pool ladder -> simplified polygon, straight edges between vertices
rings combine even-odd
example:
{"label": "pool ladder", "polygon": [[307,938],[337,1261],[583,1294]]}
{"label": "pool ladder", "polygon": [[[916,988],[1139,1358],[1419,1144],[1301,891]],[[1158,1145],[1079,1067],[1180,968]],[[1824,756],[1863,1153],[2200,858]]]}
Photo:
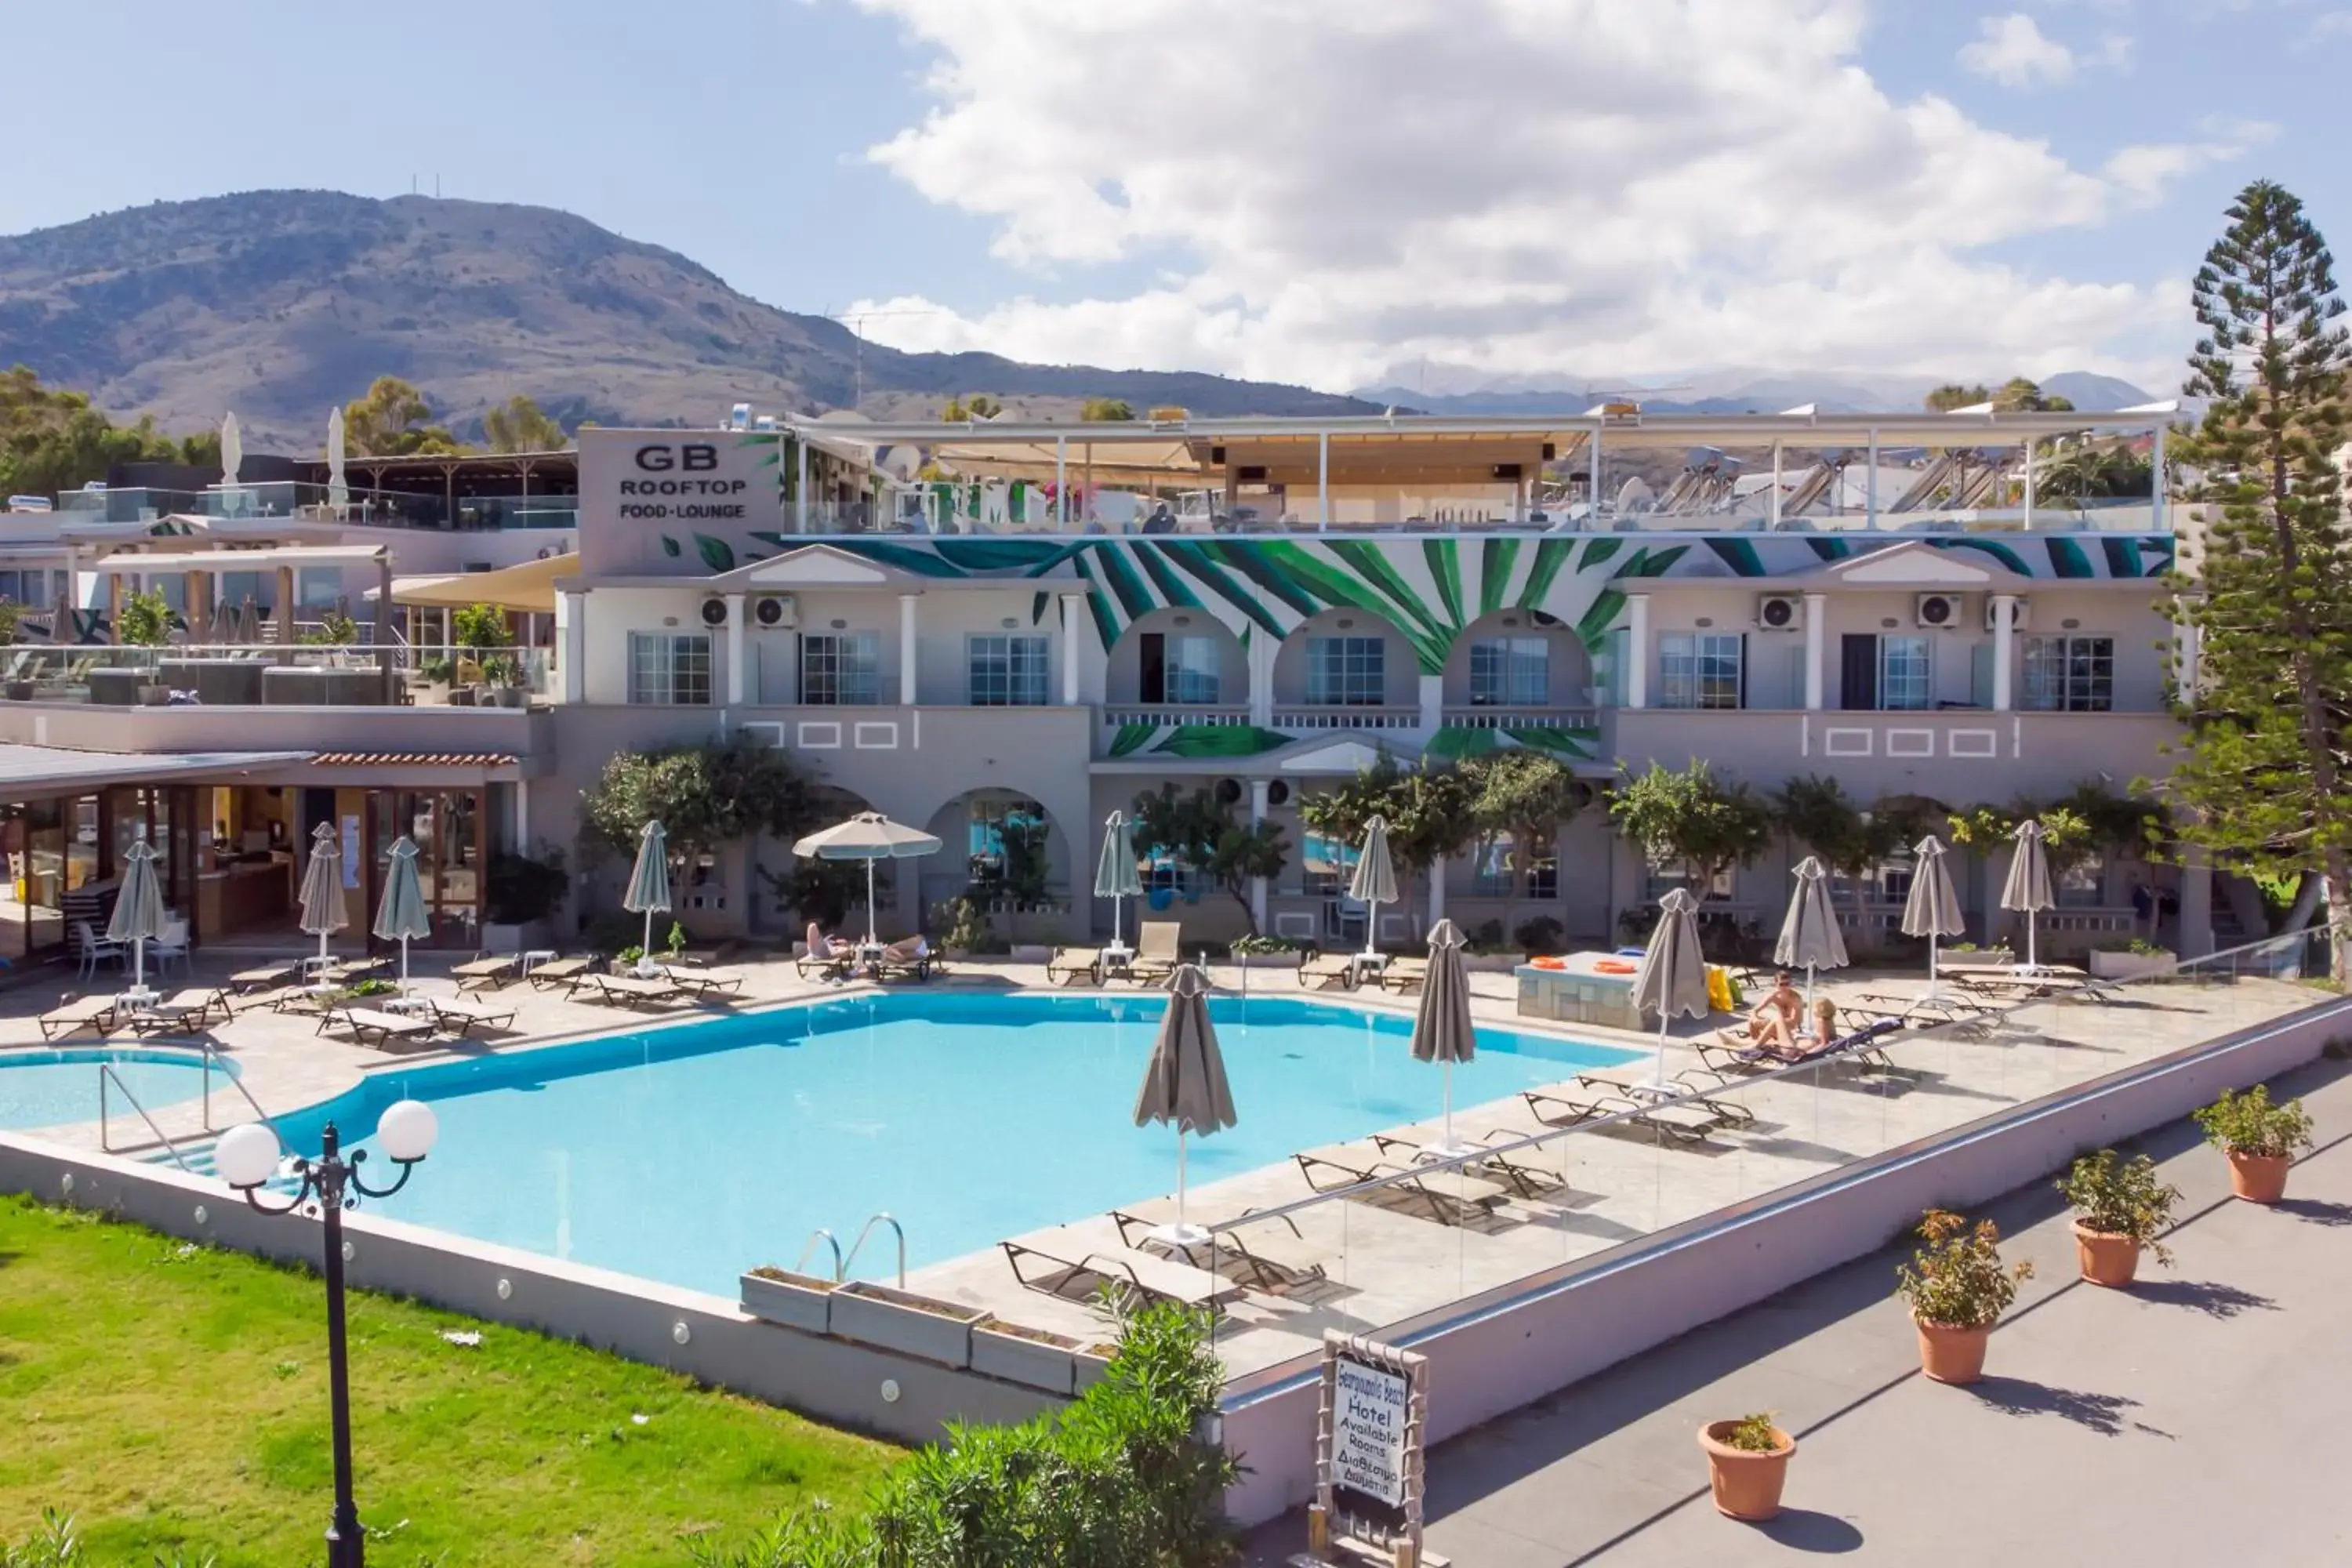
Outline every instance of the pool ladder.
{"label": "pool ladder", "polygon": [[812,1232],[794,1267],[794,1273],[805,1273],[808,1262],[821,1242],[831,1250],[834,1265],[833,1279],[837,1282],[843,1281],[877,1226],[887,1225],[896,1237],[897,1264],[897,1286],[903,1290],[906,1281],[906,1240],[902,1226],[887,1211],[882,1211],[869,1216],[845,1257],[836,1237],[827,1228],[820,1227]]}
{"label": "pool ladder", "polygon": [[[165,1133],[109,1062],[98,1066],[100,1148],[113,1152],[110,1129],[110,1112],[108,1091],[110,1086],[124,1100],[153,1135],[164,1156],[190,1174],[208,1174],[192,1166],[182,1147]],[[192,1047],[202,1054],[202,1130],[207,1136],[220,1131],[213,1123],[211,1083],[216,1070],[252,1110],[257,1121],[277,1133],[276,1123],[209,1042],[197,1039],[158,1042],[184,1049]]]}

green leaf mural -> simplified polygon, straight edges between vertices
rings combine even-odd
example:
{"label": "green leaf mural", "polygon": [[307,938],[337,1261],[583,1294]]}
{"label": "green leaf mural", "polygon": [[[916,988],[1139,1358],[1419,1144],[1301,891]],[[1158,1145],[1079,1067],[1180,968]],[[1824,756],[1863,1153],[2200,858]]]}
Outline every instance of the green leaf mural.
{"label": "green leaf mural", "polygon": [[1165,726],[1149,722],[1126,722],[1118,726],[1108,746],[1108,756],[1123,758],[1139,751]]}
{"label": "green leaf mural", "polygon": [[682,554],[681,548],[676,539],[666,534],[660,536],[660,544],[666,557],[677,558]]}
{"label": "green leaf mural", "polygon": [[1458,542],[1449,538],[1424,539],[1423,545],[1423,556],[1447,616],[1454,629],[1458,632],[1466,622],[1463,608]]}
{"label": "green leaf mural", "polygon": [[1514,538],[1488,539],[1482,545],[1479,603],[1480,617],[1498,612],[1504,605],[1506,591],[1519,552],[1519,541]]}
{"label": "green leaf mural", "polygon": [[1171,725],[1168,736],[1150,748],[1151,752],[1186,758],[1242,758],[1262,754],[1293,743],[1292,735],[1248,725]]}
{"label": "green leaf mural", "polygon": [[733,547],[727,542],[707,534],[696,533],[693,537],[698,554],[706,565],[714,573],[731,572],[737,564]]}

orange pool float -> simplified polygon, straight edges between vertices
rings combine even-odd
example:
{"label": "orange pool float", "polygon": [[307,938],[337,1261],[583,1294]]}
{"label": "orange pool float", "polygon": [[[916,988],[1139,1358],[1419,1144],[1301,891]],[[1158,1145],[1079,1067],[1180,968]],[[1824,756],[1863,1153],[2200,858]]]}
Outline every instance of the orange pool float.
{"label": "orange pool float", "polygon": [[1638,965],[1629,961],[1614,958],[1604,958],[1595,962],[1592,967],[1596,973],[1616,974],[1630,974],[1637,973]]}
{"label": "orange pool float", "polygon": [[1530,966],[1538,969],[1557,971],[1566,969],[1566,958],[1557,956],[1537,956],[1530,959]]}

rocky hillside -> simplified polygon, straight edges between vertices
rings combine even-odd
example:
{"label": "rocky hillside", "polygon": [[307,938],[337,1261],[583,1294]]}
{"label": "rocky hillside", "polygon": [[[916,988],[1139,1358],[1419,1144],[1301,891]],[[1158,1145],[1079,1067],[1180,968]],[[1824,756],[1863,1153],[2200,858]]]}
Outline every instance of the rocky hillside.
{"label": "rocky hillside", "polygon": [[[755,302],[687,258],[551,209],[409,196],[382,201],[330,192],[274,190],[131,209],[0,240],[0,365],[22,362],[50,384],[85,389],[110,411],[152,414],[165,429],[202,427],[233,407],[263,446],[295,451],[316,444],[328,410],[386,373],[415,382],[461,434],[491,405],[525,392],[564,419],[655,425],[716,422],[732,403],[808,410],[848,405],[858,382],[858,344],[843,324]],[[986,392],[1024,411],[1072,417],[1078,400],[1100,395],[1213,415],[1375,412],[1370,405],[1298,388],[1205,375],[1029,365],[987,354],[908,354],[867,342],[862,352],[866,407],[876,414],[921,415],[950,393]]]}

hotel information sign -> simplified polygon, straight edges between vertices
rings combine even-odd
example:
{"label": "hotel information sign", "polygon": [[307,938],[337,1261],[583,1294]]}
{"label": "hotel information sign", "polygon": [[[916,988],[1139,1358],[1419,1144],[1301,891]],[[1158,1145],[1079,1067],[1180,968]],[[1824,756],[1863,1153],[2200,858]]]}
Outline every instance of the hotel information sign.
{"label": "hotel information sign", "polygon": [[1309,1552],[1290,1560],[1295,1564],[1385,1562],[1396,1568],[1443,1568],[1443,1560],[1425,1555],[1423,1543],[1423,1467],[1426,1426],[1425,1359],[1364,1338],[1326,1331],[1318,1427],[1317,1496],[1309,1510]]}
{"label": "hotel information sign", "polygon": [[1341,1353],[1331,1359],[1333,1416],[1329,1461],[1334,1487],[1400,1510],[1406,1500],[1407,1435],[1411,1384],[1406,1374]]}

